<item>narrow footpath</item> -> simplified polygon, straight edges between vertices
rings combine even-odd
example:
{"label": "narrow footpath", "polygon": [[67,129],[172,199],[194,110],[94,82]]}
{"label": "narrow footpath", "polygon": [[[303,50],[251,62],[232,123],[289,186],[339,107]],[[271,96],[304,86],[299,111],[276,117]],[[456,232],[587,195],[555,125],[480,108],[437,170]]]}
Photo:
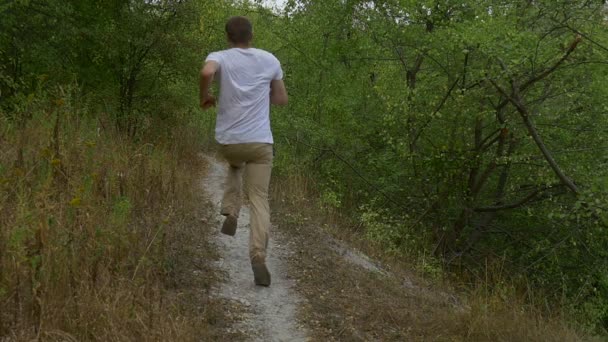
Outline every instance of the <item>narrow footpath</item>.
{"label": "narrow footpath", "polygon": [[235,301],[249,309],[244,313],[240,323],[232,329],[237,329],[252,341],[308,341],[308,334],[303,325],[299,324],[296,316],[298,304],[302,301],[294,289],[295,281],[288,276],[285,262],[290,252],[286,242],[278,232],[273,231],[270,237],[267,264],[272,275],[272,284],[269,288],[255,286],[248,253],[249,231],[250,227],[249,210],[248,206],[243,206],[240,214],[237,233],[234,237],[224,236],[218,231],[223,218],[219,213],[226,166],[213,157],[207,157],[209,166],[207,175],[204,180],[203,187],[216,209],[217,229],[212,236],[221,256],[217,266],[221,270],[227,272],[228,278],[216,291],[216,295],[231,301]]}

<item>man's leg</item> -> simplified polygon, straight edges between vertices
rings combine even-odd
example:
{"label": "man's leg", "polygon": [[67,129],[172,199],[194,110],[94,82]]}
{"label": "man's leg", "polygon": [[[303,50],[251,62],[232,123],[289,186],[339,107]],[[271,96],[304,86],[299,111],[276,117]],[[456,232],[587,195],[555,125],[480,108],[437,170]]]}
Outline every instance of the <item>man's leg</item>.
{"label": "man's leg", "polygon": [[222,146],[221,152],[224,157],[229,163],[229,167],[224,186],[225,187],[222,201],[221,214],[226,216],[221,232],[231,236],[235,235],[237,226],[237,222],[242,202],[242,176],[245,164],[236,157],[232,147],[229,145],[227,146]]}
{"label": "man's leg", "polygon": [[271,144],[251,144],[251,154],[253,158],[248,162],[245,168],[245,178],[247,195],[250,202],[250,218],[251,222],[250,245],[250,256],[256,284],[266,286],[270,285],[270,274],[265,266],[266,250],[268,244],[270,225],[270,212],[268,200],[268,189],[271,175],[272,161],[273,156]]}

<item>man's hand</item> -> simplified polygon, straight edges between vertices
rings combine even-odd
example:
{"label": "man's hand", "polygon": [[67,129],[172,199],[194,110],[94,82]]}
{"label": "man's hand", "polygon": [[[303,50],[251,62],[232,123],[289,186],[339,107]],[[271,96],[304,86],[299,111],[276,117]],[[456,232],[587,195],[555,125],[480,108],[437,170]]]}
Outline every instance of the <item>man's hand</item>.
{"label": "man's hand", "polygon": [[209,90],[215,74],[219,67],[218,63],[214,61],[206,62],[200,73],[200,88],[199,92],[200,96],[200,106],[202,110],[206,110],[212,107],[216,107],[216,101],[215,97],[209,94]]}
{"label": "man's hand", "polygon": [[206,97],[201,99],[200,102],[200,106],[202,110],[206,110],[216,106],[216,99],[215,97],[211,95],[207,95]]}

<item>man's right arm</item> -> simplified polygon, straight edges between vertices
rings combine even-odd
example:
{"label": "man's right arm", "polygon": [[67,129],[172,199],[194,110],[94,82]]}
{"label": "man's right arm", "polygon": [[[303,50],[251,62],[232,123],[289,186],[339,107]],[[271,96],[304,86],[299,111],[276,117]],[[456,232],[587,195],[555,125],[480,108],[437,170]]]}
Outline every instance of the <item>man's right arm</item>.
{"label": "man's right arm", "polygon": [[270,89],[271,87],[270,94],[270,102],[274,105],[283,106],[287,105],[288,101],[288,97],[285,85],[282,79],[271,80]]}

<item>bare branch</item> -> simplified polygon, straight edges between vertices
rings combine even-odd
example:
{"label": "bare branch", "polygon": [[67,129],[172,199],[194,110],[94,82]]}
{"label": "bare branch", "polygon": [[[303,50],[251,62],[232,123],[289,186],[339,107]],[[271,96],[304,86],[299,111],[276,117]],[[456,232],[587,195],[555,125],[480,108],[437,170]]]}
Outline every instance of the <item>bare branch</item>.
{"label": "bare branch", "polygon": [[576,48],[582,39],[582,35],[577,35],[577,36],[566,51],[558,61],[554,65],[547,69],[543,72],[533,77],[527,81],[522,84],[520,91],[523,91],[535,83],[543,79],[555,71],[561,64],[567,60],[567,59]]}
{"label": "bare branch", "polygon": [[[559,66],[564,63],[576,48],[582,40],[582,35],[578,34],[569,47],[559,60],[555,62],[552,66],[547,69],[539,74],[525,81],[519,89],[519,92],[523,92],[531,86],[537,82],[545,78],[555,71],[556,71]],[[507,105],[510,101],[508,97],[497,105],[497,109],[502,108]],[[502,69],[506,72],[508,71],[506,64],[499,58],[498,61]]]}
{"label": "bare branch", "polygon": [[584,38],[590,42],[597,47],[607,52],[608,52],[608,47],[607,47],[596,41],[590,38],[589,36],[582,32],[568,25],[566,25],[567,28],[578,35]]}
{"label": "bare branch", "polygon": [[530,117],[529,112],[522,100],[519,92],[520,88],[515,82],[512,82],[513,94],[509,94],[499,85],[494,80],[489,80],[494,87],[510,102],[514,105],[521,116],[525,125],[536,144],[539,148],[544,157],[563,184],[567,186],[570,190],[576,194],[578,194],[579,190],[572,180],[568,178],[559,166],[537,131]]}
{"label": "bare branch", "polygon": [[480,207],[472,209],[476,212],[495,212],[510,209],[514,209],[522,206],[533,200],[535,198],[544,190],[542,189],[537,189],[518,201],[513,203],[503,205],[486,207]]}

